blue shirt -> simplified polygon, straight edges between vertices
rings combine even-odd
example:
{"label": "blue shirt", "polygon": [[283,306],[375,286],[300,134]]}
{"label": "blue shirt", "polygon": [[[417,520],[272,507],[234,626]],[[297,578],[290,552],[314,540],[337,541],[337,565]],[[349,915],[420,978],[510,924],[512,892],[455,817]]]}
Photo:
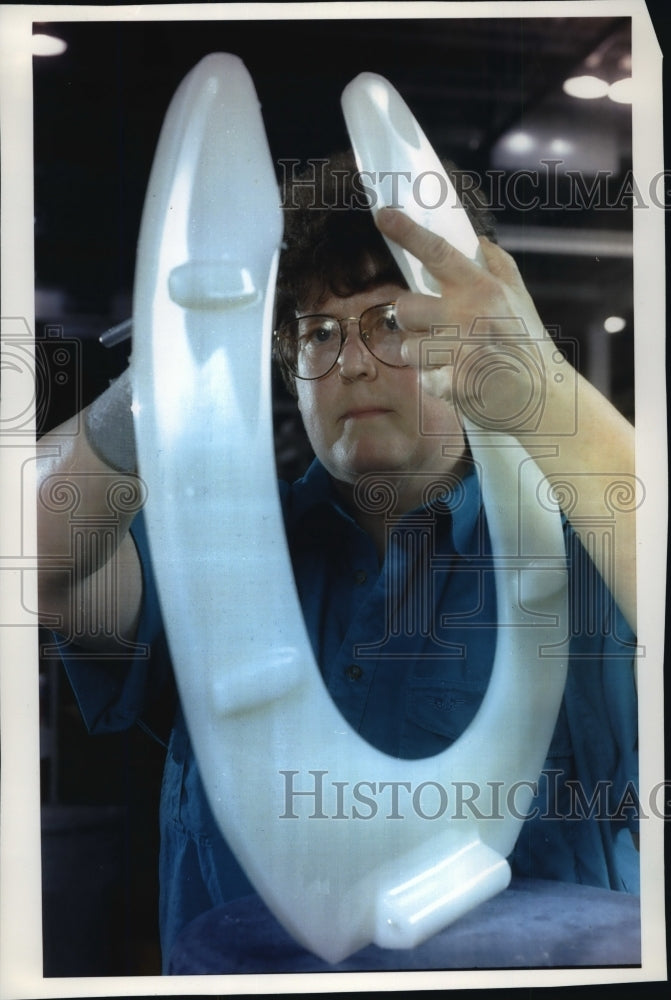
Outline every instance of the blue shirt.
{"label": "blue shirt", "polygon": [[[406,758],[426,757],[447,748],[471,721],[488,686],[496,643],[496,598],[493,573],[486,569],[490,543],[476,474],[468,472],[457,490],[406,516],[389,530],[384,565],[380,568],[374,543],[339,502],[326,470],[315,460],[304,478],[292,485],[279,484],[292,562],[308,632],[328,690],[347,721],[368,741],[387,753]],[[569,670],[564,698],[537,795],[510,860],[514,874],[594,885],[632,892],[638,892],[638,858],[630,832],[636,829],[637,711],[632,665],[636,641],[569,525],[565,524],[570,580],[571,633]],[[219,832],[207,804],[182,715],[178,710],[167,756],[161,797],[160,918],[162,948],[166,964],[175,935],[204,910],[253,891]],[[132,526],[144,571],[144,610],[137,638],[140,654],[125,664],[66,657],[66,666],[87,725],[92,732],[110,732],[136,723],[172,668],[161,622],[142,516]]]}

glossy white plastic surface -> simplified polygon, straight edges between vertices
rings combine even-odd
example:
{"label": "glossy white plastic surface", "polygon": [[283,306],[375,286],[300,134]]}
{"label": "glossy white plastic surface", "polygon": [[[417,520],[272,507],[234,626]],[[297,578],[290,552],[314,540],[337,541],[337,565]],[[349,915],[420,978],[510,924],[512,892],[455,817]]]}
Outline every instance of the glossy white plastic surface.
{"label": "glossy white plastic surface", "polygon": [[[432,146],[410,110],[393,86],[383,76],[366,72],[358,75],[343,91],[341,103],[358,168],[362,173],[373,216],[383,207],[400,208],[416,222],[447,240],[469,258],[481,263],[483,259],[476,235],[451,180]],[[410,288],[426,294],[439,294],[437,284],[419,261],[390,240],[386,241]]]}
{"label": "glossy white plastic surface", "polygon": [[[473,443],[492,535],[500,625],[492,682],[473,724],[444,755],[416,761],[398,760],[369,747],[346,723],[325,690],[306,634],[287,551],[275,479],[271,417],[270,366],[271,308],[281,225],[278,195],[255,92],[244,66],[234,56],[210,55],[180,86],[166,118],[147,195],[136,277],[132,371],[140,472],[148,485],[147,522],[163,612],[183,706],[210,804],[221,828],[266,904],[301,944],[333,963],[373,941],[384,947],[412,947],[506,886],[511,875],[505,858],[514,845],[548,746],[563,690],[566,662],[554,655],[566,635],[564,544],[557,509],[537,501],[542,485],[537,468],[514,440],[483,433]],[[457,796],[475,785],[496,793],[500,808],[471,810]],[[426,795],[447,793],[440,817]],[[515,812],[505,809],[513,794]]]}

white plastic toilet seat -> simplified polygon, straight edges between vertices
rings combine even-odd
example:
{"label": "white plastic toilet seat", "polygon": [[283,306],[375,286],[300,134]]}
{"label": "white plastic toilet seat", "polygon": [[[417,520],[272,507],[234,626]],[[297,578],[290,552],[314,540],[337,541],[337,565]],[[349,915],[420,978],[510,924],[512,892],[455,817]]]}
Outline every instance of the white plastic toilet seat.
{"label": "white plastic toilet seat", "polygon": [[[566,578],[564,545],[558,510],[537,502],[543,479],[534,462],[514,440],[468,427],[492,537],[501,625],[491,683],[473,724],[449,750],[434,758],[412,761],[394,759],[369,746],[347,725],[325,689],[312,654],[294,584],[277,494],[271,424],[270,345],[274,284],[282,226],[277,187],[253,84],[240,60],[231,55],[211,55],[184,79],[167,114],[147,194],[136,277],[132,371],[139,467],[148,489],[146,516],[161,603],[183,708],[211,808],[226,838],[267,905],[301,944],[333,963],[372,941],[384,947],[411,947],[506,886],[511,875],[505,859],[513,847],[549,745],[564,687],[566,659],[539,657],[539,648],[559,645],[566,633]],[[373,815],[357,818],[344,797],[359,783],[359,790],[448,790],[475,782],[497,789],[503,807],[512,788],[517,817],[479,819],[465,810],[460,818],[431,819],[432,806],[404,810],[402,819],[389,819],[388,796]],[[318,808],[315,781],[333,797]]]}

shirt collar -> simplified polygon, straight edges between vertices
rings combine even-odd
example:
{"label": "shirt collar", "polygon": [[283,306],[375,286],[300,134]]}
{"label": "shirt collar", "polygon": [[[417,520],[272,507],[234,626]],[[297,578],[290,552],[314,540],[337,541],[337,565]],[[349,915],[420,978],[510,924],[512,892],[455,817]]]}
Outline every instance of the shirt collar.
{"label": "shirt collar", "polygon": [[[450,517],[454,549],[458,554],[466,557],[481,552],[482,500],[479,481],[473,463],[469,463],[466,473],[451,490],[445,494],[444,502],[434,508]],[[294,525],[321,506],[325,506],[348,522],[356,523],[341,503],[329,474],[318,459],[314,459],[304,476],[293,485],[290,521]]]}

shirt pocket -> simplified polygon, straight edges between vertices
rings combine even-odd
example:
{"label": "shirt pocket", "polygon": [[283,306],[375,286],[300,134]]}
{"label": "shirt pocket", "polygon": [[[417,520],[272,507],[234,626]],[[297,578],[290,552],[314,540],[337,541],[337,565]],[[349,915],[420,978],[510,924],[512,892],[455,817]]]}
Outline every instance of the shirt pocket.
{"label": "shirt pocket", "polygon": [[446,749],[463,733],[475,716],[482,701],[485,692],[481,684],[471,683],[465,681],[444,683],[434,681],[430,684],[414,684],[409,687],[406,713],[402,728],[400,755],[410,759],[432,756]]}
{"label": "shirt pocket", "polygon": [[[410,758],[431,757],[451,746],[467,728],[475,717],[486,692],[486,687],[481,683],[462,681],[441,683],[434,681],[429,684],[413,684],[409,689],[406,715],[402,729],[400,756]],[[573,751],[564,702],[562,702],[547,755],[548,766],[570,773]]]}

